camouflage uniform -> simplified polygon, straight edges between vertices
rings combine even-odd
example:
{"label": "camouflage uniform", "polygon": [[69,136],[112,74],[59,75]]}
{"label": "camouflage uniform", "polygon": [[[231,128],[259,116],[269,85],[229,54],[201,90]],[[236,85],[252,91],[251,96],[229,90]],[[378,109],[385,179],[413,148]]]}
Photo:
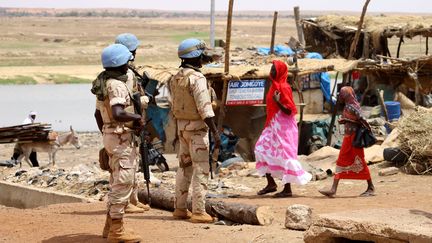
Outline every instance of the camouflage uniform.
{"label": "camouflage uniform", "polygon": [[108,195],[108,210],[112,219],[119,219],[123,218],[124,210],[128,203],[136,181],[135,177],[137,165],[135,161],[136,157],[136,150],[133,139],[133,134],[132,130],[128,128],[124,122],[117,122],[112,118],[111,109],[112,105],[122,105],[127,109],[133,108],[130,97],[129,81],[129,74],[127,83],[114,79],[108,79],[106,83],[107,85],[108,98],[104,101],[97,101],[96,108],[100,110],[103,121],[103,143],[110,159],[109,163],[112,171],[110,175],[110,185],[111,189]]}
{"label": "camouflage uniform", "polygon": [[[129,89],[133,91],[131,92],[134,93],[138,91],[139,90],[138,87],[137,79],[135,75],[132,70],[128,69],[127,75],[128,77],[128,79],[126,83]],[[138,197],[138,192],[137,173],[135,173],[135,177],[134,181],[132,195],[131,193],[130,199],[130,203],[134,204],[135,206],[139,202]],[[136,172],[138,169],[138,163],[134,163],[136,164]],[[130,66],[134,65],[131,63],[129,63]],[[143,116],[145,113],[146,112],[143,112]]]}
{"label": "camouflage uniform", "polygon": [[[192,184],[192,213],[205,213],[205,197],[207,190],[207,186],[209,171],[209,149],[208,128],[203,119],[214,117],[207,82],[204,76],[199,72],[189,68],[185,68],[180,70],[178,74],[174,76],[170,83],[170,87],[173,103],[173,112],[174,116],[177,120],[178,133],[180,142],[179,157],[179,168],[176,175],[175,206],[176,209],[186,209],[188,193],[190,185]],[[185,94],[192,96],[193,107],[181,102],[186,98],[180,96],[176,89],[179,88],[175,85],[182,79],[188,80],[188,84],[189,94]],[[191,116],[191,119],[185,119],[185,116],[178,115],[175,108],[181,106],[186,107],[187,111],[195,110],[198,116]]]}

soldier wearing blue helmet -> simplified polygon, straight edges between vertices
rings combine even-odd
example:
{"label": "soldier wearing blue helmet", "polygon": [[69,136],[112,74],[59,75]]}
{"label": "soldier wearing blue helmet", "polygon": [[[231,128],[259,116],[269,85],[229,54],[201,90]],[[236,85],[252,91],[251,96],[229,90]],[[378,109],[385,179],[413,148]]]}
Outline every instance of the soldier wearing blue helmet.
{"label": "soldier wearing blue helmet", "polygon": [[[93,83],[92,91],[97,97],[95,116],[99,129],[103,134],[103,142],[105,151],[109,158],[108,165],[110,173],[110,186],[111,190],[108,194],[108,210],[105,225],[103,232],[103,237],[108,238],[108,242],[140,242],[142,237],[132,232],[125,231],[123,224],[123,219],[124,211],[129,201],[129,198],[132,193],[135,176],[136,162],[135,164],[136,149],[133,143],[133,132],[137,129],[143,129],[144,125],[144,119],[139,115],[128,111],[133,108],[131,100],[131,92],[126,83],[128,79],[127,73],[128,69],[128,62],[133,58],[128,48],[120,44],[112,44],[104,49],[101,56],[103,66],[105,70],[97,78]],[[135,122],[139,127],[131,126],[129,122]]]}
{"label": "soldier wearing blue helmet", "polygon": [[138,39],[134,34],[128,33],[125,33],[118,35],[115,40],[116,45],[117,44],[121,44],[127,47],[129,51],[133,54],[133,59],[135,59],[136,51],[139,45],[140,45],[140,41]]}
{"label": "soldier wearing blue helmet", "polygon": [[[124,33],[117,36],[115,40],[115,44],[121,44],[128,48],[134,58],[128,64],[129,68],[127,73],[128,79],[126,83],[130,90],[134,92],[139,91],[142,93],[144,93],[141,88],[137,81],[138,80],[135,74],[131,69],[135,69],[133,62],[135,59],[136,51],[141,42],[138,39],[134,34],[128,33]],[[134,184],[133,191],[130,198],[130,202],[125,209],[125,213],[142,213],[145,211],[151,210],[149,206],[138,201],[138,188],[137,179],[135,179]],[[147,103],[142,106],[147,108],[148,102],[147,100]]]}
{"label": "soldier wearing blue helmet", "polygon": [[[209,223],[213,221],[212,217],[205,212],[205,196],[207,191],[207,187],[209,172],[209,142],[208,131],[210,130],[214,136],[215,140],[215,147],[218,148],[220,144],[220,137],[214,122],[214,114],[206,78],[200,71],[202,64],[211,60],[207,54],[206,43],[197,39],[186,39],[178,46],[178,55],[181,60],[180,71],[171,79],[169,84],[172,98],[172,110],[177,123],[178,134],[180,143],[179,156],[179,168],[176,175],[175,204],[174,218],[181,219],[189,219],[195,223]],[[192,185],[192,213],[187,210],[187,200],[190,185]]]}

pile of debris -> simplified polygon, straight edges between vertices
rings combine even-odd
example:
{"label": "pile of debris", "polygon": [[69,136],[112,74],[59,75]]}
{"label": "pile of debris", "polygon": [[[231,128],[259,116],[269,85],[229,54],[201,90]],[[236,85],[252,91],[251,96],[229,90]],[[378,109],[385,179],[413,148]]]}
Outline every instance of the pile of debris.
{"label": "pile of debris", "polygon": [[[12,168],[4,168],[2,180],[19,184],[69,193],[78,195],[97,200],[103,200],[109,191],[109,173],[100,169],[97,164],[80,164],[68,169],[53,167],[40,168],[36,167],[16,170]],[[250,192],[254,190],[245,183],[242,183],[241,178],[252,177],[256,177],[259,175],[254,174],[255,170],[246,166],[246,163],[242,163],[242,169],[239,169],[239,164],[235,164],[227,168],[223,168],[219,175],[215,175],[215,179],[209,181],[209,197],[231,197],[235,194],[241,192]],[[150,175],[151,187],[161,187],[174,193],[176,172],[170,171],[161,173],[155,171]],[[138,186],[145,189],[145,181],[142,173],[138,172],[137,175]]]}
{"label": "pile of debris", "polygon": [[[40,168],[34,167],[26,169],[21,169],[4,176],[3,180],[24,185],[27,185],[75,194],[96,199],[102,199],[109,190],[109,174],[101,170],[95,165],[89,165],[81,164],[67,170],[60,168]],[[9,169],[13,172],[15,170]]]}
{"label": "pile of debris", "polygon": [[409,155],[408,161],[404,168],[407,173],[412,174],[432,174],[432,109],[422,108],[424,107],[418,107],[415,112],[401,120],[398,125],[399,134],[400,148],[406,155]]}

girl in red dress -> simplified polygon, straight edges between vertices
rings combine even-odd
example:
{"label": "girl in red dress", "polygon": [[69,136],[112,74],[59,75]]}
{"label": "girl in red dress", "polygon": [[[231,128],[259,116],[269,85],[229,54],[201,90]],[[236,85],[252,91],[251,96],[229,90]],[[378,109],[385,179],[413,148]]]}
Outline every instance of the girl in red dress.
{"label": "girl in red dress", "polygon": [[373,196],[375,189],[371,179],[370,173],[364,157],[364,149],[362,148],[353,147],[352,143],[355,137],[356,131],[362,126],[364,126],[370,130],[370,126],[361,114],[361,110],[359,102],[355,99],[355,93],[352,87],[346,86],[341,89],[339,100],[344,106],[342,117],[338,122],[345,125],[345,134],[336,164],[336,170],[333,184],[331,190],[319,190],[320,193],[328,197],[333,197],[336,193],[338,185],[340,179],[347,179],[366,180],[368,186],[366,191],[359,196]]}

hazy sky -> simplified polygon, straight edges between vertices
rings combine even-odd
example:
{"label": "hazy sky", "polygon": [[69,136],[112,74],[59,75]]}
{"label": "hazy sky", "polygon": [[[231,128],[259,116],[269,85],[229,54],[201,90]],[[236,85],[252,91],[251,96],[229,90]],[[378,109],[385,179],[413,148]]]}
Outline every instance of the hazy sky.
{"label": "hazy sky", "polygon": [[[171,10],[209,10],[210,0],[111,0],[0,0],[0,7],[34,7],[38,8],[42,7],[53,8],[125,8],[148,9]],[[234,10],[292,10],[293,6],[300,6],[300,9],[307,10],[331,10],[360,11],[365,1],[361,0],[234,0]],[[372,12],[411,12],[432,13],[432,0],[372,0],[368,10]],[[216,0],[216,10],[227,10],[228,0]]]}

